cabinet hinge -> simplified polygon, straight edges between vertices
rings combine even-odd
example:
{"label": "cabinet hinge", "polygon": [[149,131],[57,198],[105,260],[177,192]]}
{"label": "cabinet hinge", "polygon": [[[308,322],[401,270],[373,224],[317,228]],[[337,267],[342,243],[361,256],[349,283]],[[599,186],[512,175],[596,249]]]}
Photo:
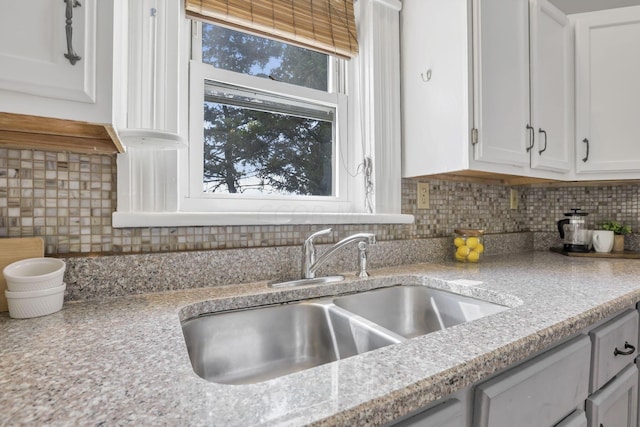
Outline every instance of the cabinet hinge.
{"label": "cabinet hinge", "polygon": [[478,143],[478,129],[476,128],[472,128],[471,133],[471,141],[472,145],[474,145]]}

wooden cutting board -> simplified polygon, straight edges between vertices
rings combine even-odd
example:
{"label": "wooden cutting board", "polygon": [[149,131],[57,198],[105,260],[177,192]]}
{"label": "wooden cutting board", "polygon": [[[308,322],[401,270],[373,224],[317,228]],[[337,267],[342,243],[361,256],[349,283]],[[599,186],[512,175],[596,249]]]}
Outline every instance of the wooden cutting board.
{"label": "wooden cutting board", "polygon": [[607,258],[635,259],[640,259],[640,251],[630,251],[626,250],[621,252],[610,252],[606,253],[592,252],[580,253],[582,252],[568,252],[563,250],[563,248],[551,247],[550,251],[562,254],[566,256],[577,257]]}
{"label": "wooden cutting board", "polygon": [[30,237],[28,238],[0,238],[0,312],[8,311],[7,301],[4,292],[7,288],[6,282],[1,272],[6,266],[14,262],[22,259],[40,257],[44,257],[44,242],[42,238],[38,237]]}

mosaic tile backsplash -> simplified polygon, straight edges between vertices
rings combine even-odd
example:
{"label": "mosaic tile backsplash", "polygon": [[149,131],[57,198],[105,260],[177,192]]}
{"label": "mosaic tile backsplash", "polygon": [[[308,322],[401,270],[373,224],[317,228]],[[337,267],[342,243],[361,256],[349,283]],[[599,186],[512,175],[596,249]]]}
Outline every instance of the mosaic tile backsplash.
{"label": "mosaic tile backsplash", "polygon": [[[28,150],[0,149],[0,237],[42,236],[46,241],[46,254],[59,255],[77,253],[146,253],[191,250],[221,249],[299,245],[318,226],[302,225],[280,226],[243,226],[134,228],[116,229],[111,227],[111,213],[116,209],[116,176],[115,155],[89,155]],[[329,243],[352,233],[367,230],[375,233],[380,241],[416,239],[450,236],[457,227],[483,228],[488,233],[503,233],[532,231],[543,236],[536,248],[541,248],[554,239],[555,224],[570,208],[580,208],[589,213],[588,220],[593,226],[610,219],[628,223],[634,230],[639,228],[639,188],[637,184],[595,187],[519,187],[519,209],[509,210],[509,187],[497,185],[430,180],[430,209],[417,209],[416,180],[404,179],[402,183],[402,212],[415,215],[414,225],[335,225],[335,233],[319,242]]]}

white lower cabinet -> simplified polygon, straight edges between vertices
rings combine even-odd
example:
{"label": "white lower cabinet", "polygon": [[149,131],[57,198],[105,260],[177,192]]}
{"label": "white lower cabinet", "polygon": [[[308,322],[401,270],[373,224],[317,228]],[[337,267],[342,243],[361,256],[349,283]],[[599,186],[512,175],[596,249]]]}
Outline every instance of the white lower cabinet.
{"label": "white lower cabinet", "polygon": [[588,398],[586,402],[586,409],[588,421],[588,427],[637,427],[638,417],[637,410],[638,400],[638,370],[634,364],[630,364],[613,380]]}
{"label": "white lower cabinet", "polygon": [[478,386],[475,395],[474,427],[531,427],[554,426],[578,409],[582,408],[588,395],[588,381],[589,377],[591,344],[588,336],[582,335],[567,343],[550,350]]}

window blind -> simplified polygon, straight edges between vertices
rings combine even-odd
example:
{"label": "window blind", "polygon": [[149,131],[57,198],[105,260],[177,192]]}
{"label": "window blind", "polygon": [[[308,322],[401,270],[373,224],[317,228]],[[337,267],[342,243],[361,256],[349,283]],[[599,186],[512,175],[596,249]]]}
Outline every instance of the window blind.
{"label": "window blind", "polygon": [[346,58],[354,56],[358,49],[354,13],[353,0],[185,0],[186,15],[194,19],[218,24],[237,30],[256,34],[317,51]]}

